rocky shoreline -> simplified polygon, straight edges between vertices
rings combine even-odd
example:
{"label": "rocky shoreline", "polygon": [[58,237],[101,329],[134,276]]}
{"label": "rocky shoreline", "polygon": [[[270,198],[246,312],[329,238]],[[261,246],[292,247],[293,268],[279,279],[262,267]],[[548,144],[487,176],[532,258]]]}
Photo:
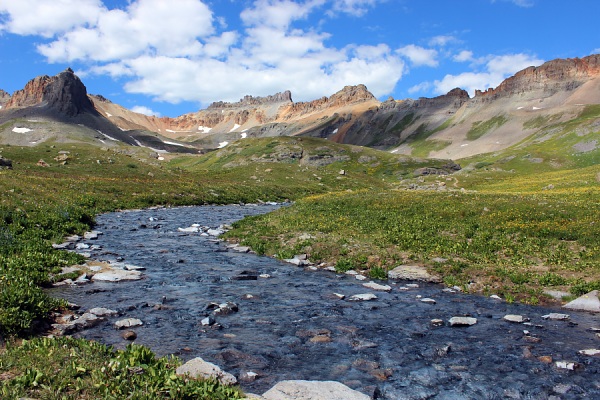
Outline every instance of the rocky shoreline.
{"label": "rocky shoreline", "polygon": [[[306,276],[305,286],[315,285],[313,302],[291,304],[295,308],[311,307],[314,302],[328,302],[322,309],[309,312],[318,316],[287,322],[280,329],[275,316],[245,316],[252,304],[260,302],[264,308],[273,307],[273,303],[264,303],[270,289],[285,298],[286,290],[295,289],[299,281],[281,281],[289,267],[273,259],[275,267],[248,269],[242,266],[225,278],[196,278],[213,286],[213,295],[223,296],[217,286],[222,283],[222,290],[236,282],[249,292],[234,289],[238,300],[207,301],[194,322],[185,322],[191,329],[193,337],[214,348],[207,352],[209,360],[218,362],[238,376],[230,375],[245,389],[266,389],[262,399],[319,399],[310,390],[328,394],[328,399],[335,398],[334,389],[356,392],[356,397],[344,394],[336,398],[442,398],[452,393],[497,393],[495,389],[472,380],[479,372],[472,369],[469,343],[482,341],[480,328],[506,332],[509,343],[491,346],[516,351],[520,363],[525,363],[533,376],[566,376],[568,384],[549,384],[540,393],[559,398],[577,398],[577,393],[600,394],[600,388],[586,381],[586,376],[600,370],[597,351],[600,328],[588,314],[577,313],[572,317],[554,310],[540,309],[510,305],[498,298],[484,299],[461,295],[457,290],[419,282],[437,280],[415,266],[401,266],[390,274],[396,279],[385,282],[371,282],[355,271],[339,275],[313,266],[302,254],[285,261],[298,266],[299,278]],[[131,301],[120,298],[120,310],[85,306],[86,312],[76,311],[54,326],[56,333],[88,336],[87,331],[99,330],[90,337],[107,339],[107,322],[119,331],[119,340],[125,342],[136,339],[161,324],[161,318],[140,318],[134,314],[173,313],[184,321],[192,314],[178,315],[177,305],[182,301],[167,294],[156,301],[127,305]],[[261,355],[238,349],[246,344],[239,342],[244,330],[252,330],[249,324],[255,326],[268,325],[271,331],[281,330],[279,348],[320,353],[336,358],[336,349],[351,355],[350,359],[336,364],[340,372],[328,371],[323,378],[312,373],[320,381],[334,382],[337,375],[341,382],[326,389],[316,382],[306,384],[306,373],[298,374],[301,379],[287,379],[290,374],[273,374],[266,353]],[[142,264],[148,271],[140,270],[132,254],[126,255],[97,244],[100,233],[94,232],[81,240],[66,242],[65,248],[86,244],[90,247],[77,249],[103,261],[103,265],[88,264],[85,268],[85,278],[69,282],[61,289],[81,290],[85,281],[99,287],[86,290],[88,298],[120,289],[125,285],[146,286],[146,291],[155,290],[149,283],[156,268]],[[235,245],[226,246],[214,239],[226,229],[226,224],[169,227],[165,230],[159,217],[152,216],[153,210],[146,210],[135,220],[136,228],[126,226],[115,228],[169,234],[179,241],[203,238],[211,244],[211,253],[253,263],[263,259],[250,254],[250,249]],[[583,347],[569,353],[557,350],[557,330],[578,331]],[[383,332],[383,338],[372,336],[362,327],[342,326],[342,321],[331,324],[314,323],[340,317],[345,322],[361,323],[385,311],[381,321],[364,325]],[[389,335],[394,330],[415,349],[401,349],[406,363],[416,366],[396,365],[389,344],[398,338]],[[398,307],[409,308],[405,326],[394,329],[386,326],[387,310]],[[531,391],[520,377],[513,391],[516,398]],[[188,264],[186,258],[172,258],[171,273]],[[589,308],[598,301],[596,292],[578,301]],[[454,305],[474,302],[470,312],[452,310]],[[178,355],[188,358],[199,350],[183,346]],[[443,343],[425,343],[441,333]],[[512,363],[498,359],[502,370]],[[282,332],[290,324],[292,336]],[[265,291],[258,290],[255,285],[267,285]],[[316,290],[318,280],[325,280],[321,288]],[[523,367],[514,367],[518,374],[523,374]],[[320,275],[313,281],[311,271]],[[159,249],[167,254],[174,249]],[[269,397],[268,392],[277,393],[276,397]],[[162,285],[169,285],[161,278]]]}

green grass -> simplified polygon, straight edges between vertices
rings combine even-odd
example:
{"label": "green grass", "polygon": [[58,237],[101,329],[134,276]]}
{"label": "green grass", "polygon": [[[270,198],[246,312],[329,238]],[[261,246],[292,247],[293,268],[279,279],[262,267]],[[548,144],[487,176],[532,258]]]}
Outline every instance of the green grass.
{"label": "green grass", "polygon": [[226,400],[243,398],[242,392],[238,389],[224,386],[215,381],[189,379],[175,375],[175,369],[180,363],[179,359],[168,357],[156,358],[152,352],[144,347],[132,344],[124,350],[115,350],[99,343],[80,339],[62,338],[54,339],[38,338],[25,342],[20,346],[10,345],[4,350],[0,350],[0,397],[4,399],[30,398],[45,399],[149,399],[203,399]]}
{"label": "green grass", "polygon": [[478,139],[493,129],[496,129],[501,126],[509,120],[503,115],[499,115],[492,118],[486,121],[482,121],[474,122],[472,128],[467,132],[466,139],[469,140],[474,140]]}
{"label": "green grass", "polygon": [[[508,293],[519,300],[532,302],[549,283],[540,278],[549,272],[561,277],[566,288],[586,282],[592,286],[600,280],[600,227],[595,221],[600,213],[600,191],[571,192],[567,197],[561,193],[509,194],[492,191],[488,193],[435,193],[402,191],[339,193],[308,197],[298,201],[295,205],[264,216],[256,216],[234,224],[235,229],[226,235],[248,245],[259,237],[263,252],[273,255],[296,245],[295,238],[307,234],[314,238],[302,248],[313,262],[334,265],[339,272],[351,269],[393,268],[401,263],[418,263],[428,266],[444,278],[465,284],[472,280],[478,283],[471,289],[484,293]],[[430,263],[434,257],[447,258],[448,262],[441,265]]]}
{"label": "green grass", "polygon": [[433,140],[424,140],[424,141],[413,143],[412,145],[413,151],[412,149],[411,155],[417,157],[428,157],[432,151],[439,151],[447,147],[452,143],[451,141]]}

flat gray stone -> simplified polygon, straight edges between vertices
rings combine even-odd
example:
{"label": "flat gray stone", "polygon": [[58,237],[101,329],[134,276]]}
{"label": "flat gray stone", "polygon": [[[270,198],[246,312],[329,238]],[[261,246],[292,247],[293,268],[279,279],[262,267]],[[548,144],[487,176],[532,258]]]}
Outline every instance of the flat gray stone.
{"label": "flat gray stone", "polygon": [[88,313],[93,314],[97,316],[109,316],[118,314],[118,311],[100,307],[96,307],[89,310],[88,309]]}
{"label": "flat gray stone", "polygon": [[441,282],[441,278],[437,276],[431,274],[427,271],[425,267],[414,265],[401,265],[388,272],[388,278],[398,280],[411,280],[437,283]]}
{"label": "flat gray stone", "polygon": [[378,291],[383,291],[388,292],[392,290],[391,286],[387,285],[383,285],[373,282],[369,282],[367,283],[363,283],[362,285],[363,287]]}
{"label": "flat gray stone", "polygon": [[202,358],[198,357],[187,362],[176,369],[176,374],[182,376],[188,375],[193,378],[208,379],[217,379],[221,384],[228,385],[233,385],[237,383],[237,379],[233,375],[226,372],[216,365],[205,361]]}
{"label": "flat gray stone", "polygon": [[570,302],[563,306],[563,308],[574,310],[583,311],[596,312],[600,312],[600,300],[598,296],[598,292],[599,291],[595,290],[584,295]]}
{"label": "flat gray stone", "polygon": [[92,276],[92,281],[96,281],[115,282],[126,280],[139,280],[142,278],[142,274],[138,271],[131,271],[116,269],[110,271],[98,273]]}
{"label": "flat gray stone", "polygon": [[295,380],[293,381],[281,381],[268,391],[263,394],[263,398],[267,400],[370,400],[371,398],[365,394],[354,390],[339,382],[329,381],[311,381]]}
{"label": "flat gray stone", "polygon": [[523,316],[519,315],[508,314],[510,315],[505,315],[503,318],[505,321],[513,323],[522,323],[526,321],[526,320]]}
{"label": "flat gray stone", "polygon": [[450,326],[469,326],[473,325],[477,323],[477,319],[476,318],[468,317],[451,317],[449,321]]}
{"label": "flat gray stone", "polygon": [[377,299],[377,296],[373,294],[369,293],[365,293],[367,294],[357,294],[352,296],[347,300],[352,301],[368,301]]}
{"label": "flat gray stone", "polygon": [[116,322],[115,321],[115,326],[117,329],[121,329],[135,327],[143,325],[143,323],[141,320],[133,318],[125,318],[127,319],[120,320]]}
{"label": "flat gray stone", "polygon": [[549,313],[551,314],[543,315],[542,317],[543,319],[556,320],[566,320],[570,319],[570,316],[568,314],[556,313]]}

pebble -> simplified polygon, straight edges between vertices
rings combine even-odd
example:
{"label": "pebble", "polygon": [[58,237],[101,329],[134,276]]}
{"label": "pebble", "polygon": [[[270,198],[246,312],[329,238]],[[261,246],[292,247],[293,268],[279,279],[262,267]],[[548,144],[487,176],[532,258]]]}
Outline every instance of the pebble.
{"label": "pebble", "polygon": [[345,297],[345,295],[337,293],[334,293],[334,297],[335,296],[341,300],[343,300]]}
{"label": "pebble", "polygon": [[444,325],[444,321],[441,319],[432,319],[430,322],[432,326],[437,327],[443,326]]}
{"label": "pebble", "polygon": [[560,369],[573,370],[574,370],[580,367],[580,364],[576,363],[577,362],[563,361],[556,361],[555,364],[556,367]]}
{"label": "pebble", "polygon": [[137,337],[137,333],[131,330],[127,330],[122,333],[122,338],[126,340],[135,340]]}
{"label": "pebble", "polygon": [[429,298],[422,298],[420,301],[427,304],[436,304],[436,300]]}
{"label": "pebble", "polygon": [[367,279],[365,276],[358,274],[359,275],[355,275],[355,279],[360,280],[358,281],[363,281]]}

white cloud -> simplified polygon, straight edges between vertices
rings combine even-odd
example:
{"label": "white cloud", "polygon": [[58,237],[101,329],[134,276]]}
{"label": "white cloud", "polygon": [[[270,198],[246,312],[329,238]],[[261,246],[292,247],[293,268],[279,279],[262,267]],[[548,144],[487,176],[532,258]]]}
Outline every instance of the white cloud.
{"label": "white cloud", "polygon": [[153,116],[160,117],[160,113],[156,112],[149,108],[144,106],[135,106],[131,108],[131,111],[149,116]]}
{"label": "white cloud", "polygon": [[464,50],[463,50],[456,54],[453,58],[453,60],[457,62],[465,62],[472,61],[474,60],[472,51]]}
{"label": "white cloud", "polygon": [[408,93],[412,94],[420,92],[425,92],[429,90],[432,86],[432,82],[423,82],[421,83],[413,86],[408,89]]}
{"label": "white cloud", "polygon": [[483,90],[496,87],[506,78],[527,67],[541,65],[544,61],[533,56],[520,53],[521,54],[499,55],[495,55],[487,56],[483,71],[476,71],[466,72],[456,75],[447,75],[441,80],[434,81],[435,92],[439,94],[443,94],[457,87],[467,90],[472,97],[474,94],[475,90]]}
{"label": "white cloud", "polygon": [[[236,101],[246,94],[261,96],[289,89],[297,101],[309,100],[333,93],[346,85],[364,84],[378,97],[390,94],[405,71],[405,64],[401,56],[384,44],[332,46],[325,24],[307,28],[303,27],[311,16],[326,18],[330,12],[361,16],[371,7],[384,0],[255,0],[239,13],[243,26],[239,30],[227,29],[227,20],[213,13],[206,0],[129,0],[124,8],[109,9],[99,0],[0,0],[0,20],[9,21],[0,29],[13,29],[15,33],[45,34],[50,38],[38,45],[37,50],[51,62],[73,62],[85,66],[83,73],[105,75],[123,80],[125,91],[152,96],[156,99],[173,103],[191,101],[206,104],[216,100]],[[65,3],[76,9],[75,3],[88,6],[88,14],[64,19],[59,26],[44,26],[39,20],[35,26],[25,14],[7,2],[27,2],[30,6],[44,4],[59,8]],[[437,65],[435,50],[406,46],[404,52],[414,65]],[[16,26],[30,26],[30,31],[16,30]],[[38,19],[44,19],[41,14],[33,12]],[[58,11],[51,15],[62,16]]]}
{"label": "white cloud", "polygon": [[85,24],[94,24],[101,13],[106,11],[101,0],[0,0],[0,21],[6,21],[0,25],[0,32],[5,31],[21,35],[39,35],[45,37],[51,37],[57,34]]}
{"label": "white cloud", "polygon": [[376,4],[378,0],[333,0],[333,7],[331,13],[340,12],[356,16],[361,16],[368,12],[368,9]]}
{"label": "white cloud", "polygon": [[196,38],[209,36],[213,31],[211,10],[203,3],[196,0],[178,0],[176,5],[160,0],[139,0],[130,4],[126,10],[103,10],[99,13],[97,23],[90,25],[82,25],[60,36],[53,42],[38,46],[38,50],[52,62],[70,62],[75,60],[110,61],[136,56],[145,52],[154,52],[161,55],[175,56],[200,54],[203,45]]}
{"label": "white cloud", "polygon": [[429,41],[429,45],[432,46],[438,46],[443,47],[450,43],[456,42],[460,41],[455,37],[450,35],[440,35],[434,37]]}
{"label": "white cloud", "polygon": [[438,64],[437,55],[438,57],[438,52],[433,49],[426,49],[422,47],[411,44],[398,49],[397,48],[397,53],[408,58],[413,65],[414,66],[424,66],[436,67]]}

